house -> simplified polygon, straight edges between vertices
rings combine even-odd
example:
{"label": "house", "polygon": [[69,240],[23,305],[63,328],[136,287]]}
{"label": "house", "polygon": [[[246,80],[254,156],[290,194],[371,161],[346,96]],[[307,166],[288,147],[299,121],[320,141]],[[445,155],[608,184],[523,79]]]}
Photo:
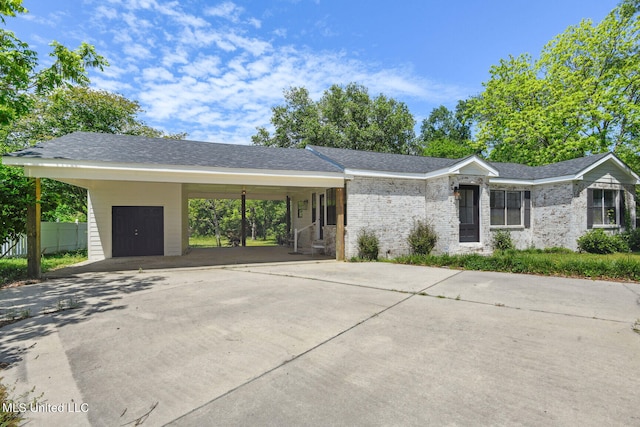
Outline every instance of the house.
{"label": "house", "polygon": [[635,223],[635,188],[640,178],[612,153],[600,154],[538,167],[507,163],[488,162],[476,156],[459,159],[445,159],[310,146],[305,150],[160,139],[133,136],[77,132],[5,156],[2,163],[23,167],[27,176],[52,178],[88,189],[88,240],[90,260],[136,255],[182,255],[188,250],[188,199],[193,198],[224,198],[286,200],[290,214],[290,226],[300,247],[321,247],[338,258],[358,256],[357,233],[364,228],[373,231],[380,239],[381,256],[395,257],[409,252],[407,236],[417,220],[425,220],[433,225],[439,237],[435,251],[439,253],[491,253],[492,232],[507,229],[518,248],[563,246],[575,250],[577,238],[593,227],[615,232]]}

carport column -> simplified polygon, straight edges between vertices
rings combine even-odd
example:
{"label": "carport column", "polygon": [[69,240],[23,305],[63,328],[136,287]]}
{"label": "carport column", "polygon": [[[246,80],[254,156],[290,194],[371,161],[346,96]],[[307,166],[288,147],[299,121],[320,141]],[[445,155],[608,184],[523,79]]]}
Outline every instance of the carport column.
{"label": "carport column", "polygon": [[344,215],[344,188],[336,188],[336,260],[343,261],[345,257],[345,238]]}
{"label": "carport column", "polygon": [[287,239],[288,241],[290,234],[291,236],[291,198],[288,196],[286,196],[286,233]]}
{"label": "carport column", "polygon": [[41,183],[39,178],[31,178],[30,186],[32,199],[27,207],[27,221],[26,225],[27,239],[27,256],[28,260],[27,273],[29,278],[34,279],[41,279],[41,206],[40,202],[41,198]]}
{"label": "carport column", "polygon": [[242,189],[241,202],[241,246],[244,247],[246,246],[246,190]]}

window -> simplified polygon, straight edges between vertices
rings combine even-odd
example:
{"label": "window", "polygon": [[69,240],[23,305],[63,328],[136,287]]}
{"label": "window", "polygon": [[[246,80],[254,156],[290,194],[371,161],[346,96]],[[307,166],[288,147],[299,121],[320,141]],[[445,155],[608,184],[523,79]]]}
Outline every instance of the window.
{"label": "window", "polygon": [[[337,225],[336,198],[336,188],[331,188],[326,190],[327,219],[326,224],[329,225]],[[345,198],[343,207],[344,223],[345,227],[347,224],[347,209],[346,198]]]}
{"label": "window", "polygon": [[591,189],[589,197],[589,215],[591,219],[590,225],[598,225],[602,226],[619,224],[619,211],[617,208],[617,204],[618,190]]}
{"label": "window", "polygon": [[335,188],[326,189],[327,220],[326,223],[328,225],[336,225],[336,192]]}
{"label": "window", "polygon": [[490,190],[490,225],[495,226],[523,226],[523,191]]}

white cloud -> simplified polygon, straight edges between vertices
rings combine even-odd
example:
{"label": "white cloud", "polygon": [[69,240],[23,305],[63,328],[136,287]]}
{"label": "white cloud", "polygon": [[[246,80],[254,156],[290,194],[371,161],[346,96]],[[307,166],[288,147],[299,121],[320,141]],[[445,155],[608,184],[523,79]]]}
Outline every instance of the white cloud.
{"label": "white cloud", "polygon": [[224,2],[220,4],[206,9],[205,9],[204,13],[209,16],[216,17],[220,17],[228,20],[235,23],[239,22],[239,17],[242,13],[245,10],[232,2]]}
{"label": "white cloud", "polygon": [[[305,86],[313,99],[318,99],[330,85],[356,82],[367,86],[372,96],[381,93],[400,100],[425,100],[440,103],[444,100],[466,98],[459,88],[436,84],[414,74],[410,66],[390,67],[354,59],[346,52],[314,51],[281,44],[287,36],[287,28],[276,29],[266,37],[258,31],[262,25],[258,19],[243,17],[244,9],[229,1],[205,9],[203,14],[193,11],[185,12],[178,1],[146,0],[110,1],[107,6],[103,4],[96,8],[102,19],[110,19],[108,28],[100,28],[101,33],[112,35],[108,45],[109,59],[114,65],[92,80],[93,86],[122,93],[130,99],[139,101],[146,112],[142,118],[152,126],[173,132],[186,131],[192,139],[248,144],[257,126],[270,127],[271,107],[283,103],[283,90],[293,86]],[[229,21],[221,26],[217,17]]]}
{"label": "white cloud", "polygon": [[220,60],[218,57],[210,56],[202,56],[191,62],[190,62],[179,69],[184,74],[197,78],[203,78],[217,75],[221,72],[219,68]]}
{"label": "white cloud", "polygon": [[123,52],[127,55],[137,60],[144,59],[148,59],[153,56],[150,50],[146,47],[141,44],[135,43],[128,45],[123,46]]}
{"label": "white cloud", "polygon": [[117,10],[113,8],[108,7],[101,5],[96,10],[96,17],[100,18],[113,19],[117,18],[118,14]]}
{"label": "white cloud", "polygon": [[162,81],[168,81],[170,82],[175,80],[174,75],[168,70],[164,68],[160,67],[154,67],[152,68],[146,68],[142,70],[142,77],[145,82],[151,81],[155,82]]}
{"label": "white cloud", "polygon": [[248,19],[247,23],[257,29],[260,29],[261,27],[261,21],[255,18],[252,18]]}

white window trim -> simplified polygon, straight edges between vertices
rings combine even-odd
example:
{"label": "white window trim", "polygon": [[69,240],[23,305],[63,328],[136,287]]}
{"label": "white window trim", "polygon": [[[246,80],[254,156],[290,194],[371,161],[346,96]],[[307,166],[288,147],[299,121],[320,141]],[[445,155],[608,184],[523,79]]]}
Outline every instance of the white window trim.
{"label": "white window trim", "polygon": [[[603,221],[605,217],[604,207],[604,191],[613,191],[615,196],[614,205],[616,213],[616,220],[615,224],[596,224],[595,221],[592,225],[592,228],[607,229],[621,229],[621,220],[620,203],[619,196],[620,198],[620,190],[615,189],[597,188],[592,188],[591,190],[602,190],[602,199]],[[595,197],[594,202],[595,204]]]}
{"label": "white window trim", "polygon": [[[491,206],[490,208],[489,217],[490,229],[526,229],[524,221],[525,212],[524,197],[525,190],[516,190],[494,189],[490,189],[490,196],[492,191],[501,191],[505,193],[505,206],[504,210],[505,214],[504,218],[506,223],[502,225],[498,224],[491,224]],[[506,193],[509,192],[520,192],[520,224],[515,225],[507,225],[507,210]]]}

